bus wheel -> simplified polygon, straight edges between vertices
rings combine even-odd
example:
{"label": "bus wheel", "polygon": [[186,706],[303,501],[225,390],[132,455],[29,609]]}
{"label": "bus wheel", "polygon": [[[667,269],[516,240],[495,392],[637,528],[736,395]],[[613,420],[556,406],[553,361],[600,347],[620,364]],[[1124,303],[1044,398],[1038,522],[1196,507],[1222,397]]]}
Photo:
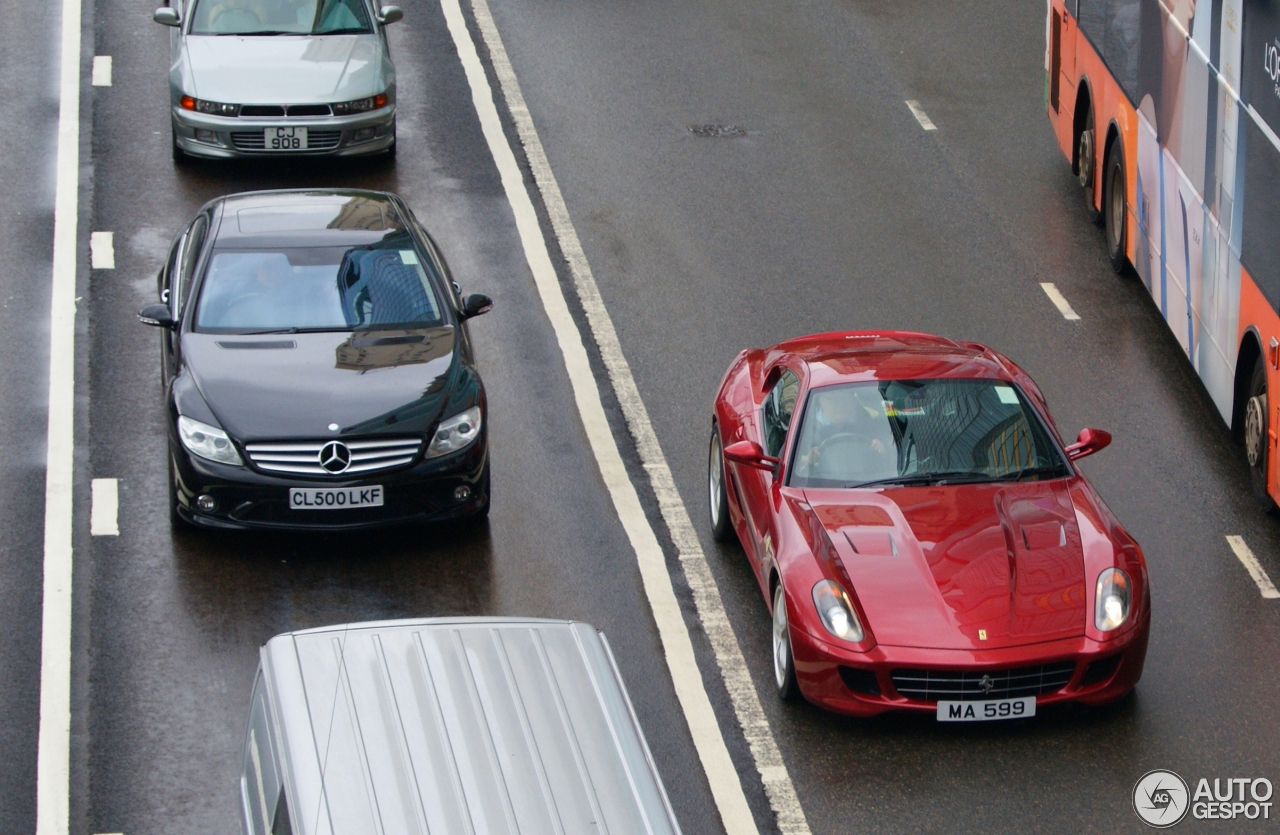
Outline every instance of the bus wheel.
{"label": "bus wheel", "polygon": [[1267,489],[1267,473],[1269,460],[1268,447],[1268,404],[1266,370],[1263,358],[1259,357],[1255,363],[1246,406],[1244,433],[1246,456],[1249,465],[1253,494],[1261,509],[1267,512],[1272,512],[1277,508]]}
{"label": "bus wheel", "polygon": [[1101,222],[1102,215],[1093,205],[1094,184],[1095,136],[1092,113],[1090,110],[1087,124],[1080,134],[1077,147],[1078,173],[1079,183],[1083,190],[1086,209],[1090,221],[1096,224]]}
{"label": "bus wheel", "polygon": [[1103,195],[1104,221],[1109,260],[1114,271],[1118,274],[1124,274],[1128,268],[1127,247],[1127,229],[1125,203],[1126,176],[1121,141],[1117,138],[1111,145],[1107,158]]}

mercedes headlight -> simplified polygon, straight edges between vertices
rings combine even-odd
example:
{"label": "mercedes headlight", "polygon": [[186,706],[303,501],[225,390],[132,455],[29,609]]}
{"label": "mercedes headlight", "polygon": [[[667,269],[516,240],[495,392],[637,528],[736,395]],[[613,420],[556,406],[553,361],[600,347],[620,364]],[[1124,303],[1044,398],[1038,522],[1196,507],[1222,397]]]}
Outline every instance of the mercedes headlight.
{"label": "mercedes headlight", "polygon": [[1132,583],[1126,572],[1117,568],[1108,568],[1100,573],[1097,581],[1095,601],[1095,625],[1102,632],[1113,631],[1124,623],[1129,616],[1132,594]]}
{"label": "mercedes headlight", "polygon": [[482,419],[480,406],[477,405],[441,422],[438,427],[428,447],[425,457],[430,458],[461,450],[473,442],[480,432]]}
{"label": "mercedes headlight", "polygon": [[846,592],[833,580],[822,580],[815,585],[812,592],[814,603],[820,618],[827,631],[836,637],[855,643],[862,641],[864,637],[864,632]]}
{"label": "mercedes headlight", "polygon": [[242,460],[228,436],[223,430],[181,415],[177,423],[180,438],[184,447],[193,454],[202,458],[220,463],[235,465],[242,465]]}

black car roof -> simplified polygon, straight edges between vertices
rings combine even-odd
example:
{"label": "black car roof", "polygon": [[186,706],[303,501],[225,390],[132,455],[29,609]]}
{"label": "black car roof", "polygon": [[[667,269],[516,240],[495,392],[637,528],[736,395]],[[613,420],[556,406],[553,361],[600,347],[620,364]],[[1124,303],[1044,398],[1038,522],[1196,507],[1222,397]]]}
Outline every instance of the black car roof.
{"label": "black car roof", "polygon": [[216,244],[223,247],[294,246],[335,246],[369,244],[390,236],[407,234],[408,227],[397,199],[389,193],[358,190],[289,190],[252,192],[227,196],[221,200]]}

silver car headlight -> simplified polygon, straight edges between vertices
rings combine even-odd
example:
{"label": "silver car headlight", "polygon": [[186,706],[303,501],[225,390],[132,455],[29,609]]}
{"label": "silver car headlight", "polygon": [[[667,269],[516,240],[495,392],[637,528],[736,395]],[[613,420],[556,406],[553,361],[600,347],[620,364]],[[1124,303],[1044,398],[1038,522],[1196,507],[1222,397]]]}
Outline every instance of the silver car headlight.
{"label": "silver car headlight", "polygon": [[235,117],[239,115],[240,104],[223,103],[197,99],[191,96],[185,95],[180,98],[180,108],[192,111],[213,115]]}
{"label": "silver car headlight", "polygon": [[375,110],[387,106],[389,99],[386,93],[381,93],[374,96],[345,102],[331,104],[332,113],[338,116]]}
{"label": "silver car headlight", "polygon": [[845,590],[832,580],[821,580],[813,587],[812,596],[819,617],[827,631],[836,637],[855,643],[862,641],[864,637],[864,632]]}
{"label": "silver car headlight", "polygon": [[1100,573],[1097,581],[1095,601],[1095,625],[1102,632],[1113,631],[1124,623],[1129,616],[1132,596],[1132,583],[1126,572],[1117,568],[1107,568]]}
{"label": "silver car headlight", "polygon": [[463,449],[474,441],[480,432],[482,419],[480,406],[477,405],[441,422],[437,428],[425,454],[426,458],[436,457]]}
{"label": "silver car headlight", "polygon": [[215,462],[234,465],[242,465],[242,460],[228,436],[223,430],[181,415],[177,423],[179,435],[184,447],[192,454]]}

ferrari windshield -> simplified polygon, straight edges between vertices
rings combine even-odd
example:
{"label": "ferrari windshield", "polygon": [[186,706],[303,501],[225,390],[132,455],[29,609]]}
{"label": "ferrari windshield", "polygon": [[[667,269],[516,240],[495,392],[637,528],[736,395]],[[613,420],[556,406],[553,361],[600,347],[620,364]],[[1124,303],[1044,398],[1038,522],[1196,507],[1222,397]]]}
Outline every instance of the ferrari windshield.
{"label": "ferrari windshield", "polygon": [[1002,381],[979,379],[929,379],[870,382],[818,388],[809,394],[793,455],[791,485],[840,488],[919,484],[966,483],[1064,477],[1071,472],[1036,414],[1016,387]]}
{"label": "ferrari windshield", "polygon": [[269,249],[220,249],[213,252],[201,288],[195,323],[198,331],[221,333],[251,333],[432,327],[442,324],[441,307],[425,264],[407,235],[396,235],[370,246],[284,247]]}
{"label": "ferrari windshield", "polygon": [[190,30],[193,35],[311,35],[372,34],[368,13],[362,0],[197,0]]}

